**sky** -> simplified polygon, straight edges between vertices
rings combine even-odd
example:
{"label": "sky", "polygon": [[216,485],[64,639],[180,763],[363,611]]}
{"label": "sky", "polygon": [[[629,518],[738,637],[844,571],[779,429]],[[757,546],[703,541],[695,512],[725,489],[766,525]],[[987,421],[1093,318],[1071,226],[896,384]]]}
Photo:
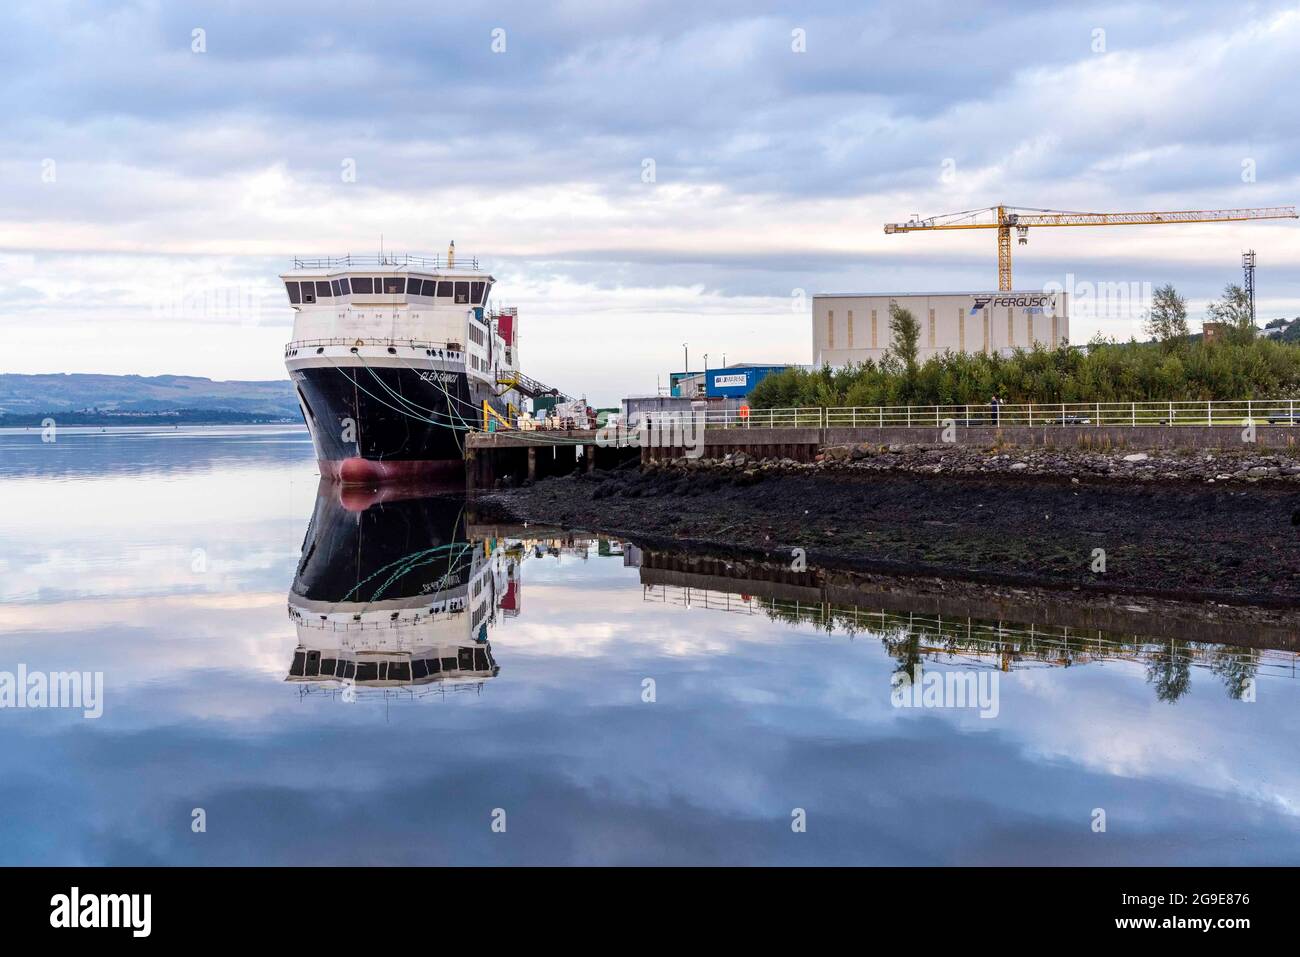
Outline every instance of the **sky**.
{"label": "sky", "polygon": [[[277,277],[296,257],[385,251],[473,256],[496,277],[495,304],[519,307],[521,361],[528,374],[600,404],[654,391],[689,358],[690,364],[811,362],[810,296],[818,292],[958,291],[996,289],[996,244],[992,231],[885,235],[884,223],[996,205],[1112,212],[1295,204],[1300,168],[1294,89],[1300,88],[1300,7],[1268,3],[953,3],[590,2],[441,5],[414,2],[96,3],[16,0],[0,35],[0,284],[1,372],[177,373],[224,379],[280,379],[293,317]],[[1259,318],[1300,316],[1300,220],[1270,222],[1033,231],[1014,256],[1016,289],[1103,287],[1133,291],[1124,309],[1071,321],[1071,341],[1140,334],[1139,306],[1151,286],[1171,281],[1186,297],[1194,323],[1229,282],[1241,282],[1241,251],[1257,250]]]}

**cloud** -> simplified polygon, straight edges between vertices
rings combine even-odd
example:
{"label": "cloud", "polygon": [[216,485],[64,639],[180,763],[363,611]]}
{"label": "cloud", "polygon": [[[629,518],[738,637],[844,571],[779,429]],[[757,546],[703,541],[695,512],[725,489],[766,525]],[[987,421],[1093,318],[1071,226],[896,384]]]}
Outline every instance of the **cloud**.
{"label": "cloud", "polygon": [[[653,389],[689,334],[695,352],[749,361],[809,361],[807,317],[784,314],[779,329],[752,339],[752,299],[764,297],[777,314],[793,289],[974,288],[993,283],[993,245],[989,237],[884,236],[883,222],[998,203],[1077,209],[1203,208],[1293,203],[1300,176],[1289,91],[1300,81],[1300,14],[1282,4],[1256,4],[1248,15],[1210,3],[1129,6],[926,2],[897,6],[742,4],[503,4],[491,10],[435,10],[411,1],[360,15],[354,5],[332,2],[234,6],[124,4],[89,13],[78,5],[18,4],[0,47],[0,85],[8,105],[1,119],[0,254],[36,257],[29,272],[0,276],[10,324],[84,333],[86,317],[121,320],[131,348],[107,350],[96,370],[280,376],[278,349],[238,324],[201,326],[210,363],[174,348],[201,320],[175,316],[172,335],[141,322],[178,276],[219,276],[253,290],[265,306],[258,328],[288,324],[275,276],[291,255],[391,248],[438,252],[451,239],[499,273],[498,294],[545,323],[523,353],[526,368],[602,402]],[[1017,285],[1036,287],[1072,271],[1103,281],[1177,281],[1196,308],[1237,277],[1240,249],[1259,249],[1261,313],[1291,315],[1300,307],[1300,246],[1291,223],[1148,230],[1062,230],[1017,252]],[[586,342],[599,314],[601,340],[624,344],[618,370],[596,371],[584,347],[561,354],[541,342]],[[24,342],[7,371],[57,371],[68,358]],[[673,324],[641,330],[684,307],[692,321]],[[205,30],[206,53],[191,52],[193,30]],[[806,53],[792,51],[792,31],[804,30]],[[655,182],[642,182],[643,160],[655,160]],[[495,29],[505,30],[505,51],[492,52]],[[356,182],[340,177],[343,162],[355,162]]]}

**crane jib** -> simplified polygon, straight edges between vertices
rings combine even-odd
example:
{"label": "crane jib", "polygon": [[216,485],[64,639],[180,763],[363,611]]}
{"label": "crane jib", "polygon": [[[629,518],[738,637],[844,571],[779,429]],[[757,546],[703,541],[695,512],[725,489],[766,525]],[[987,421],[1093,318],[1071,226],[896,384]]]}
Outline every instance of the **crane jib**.
{"label": "crane jib", "polygon": [[924,230],[997,229],[998,235],[999,291],[1009,291],[1012,285],[1010,230],[1016,228],[1020,244],[1026,244],[1028,231],[1031,226],[1053,227],[1078,226],[1143,225],[1250,221],[1267,219],[1299,218],[1295,206],[1206,210],[1094,213],[1010,207],[1004,205],[921,219],[918,215],[906,223],[890,223],[883,226],[886,234]]}

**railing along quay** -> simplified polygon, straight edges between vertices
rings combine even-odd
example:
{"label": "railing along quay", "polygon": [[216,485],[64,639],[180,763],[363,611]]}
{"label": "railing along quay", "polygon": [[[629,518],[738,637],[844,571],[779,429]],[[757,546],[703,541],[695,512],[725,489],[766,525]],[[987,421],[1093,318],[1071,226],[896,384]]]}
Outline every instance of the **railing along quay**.
{"label": "railing along quay", "polygon": [[1286,398],[1220,401],[1125,402],[989,404],[846,407],[799,407],[795,408],[662,411],[642,413],[644,420],[651,424],[680,424],[687,421],[710,428],[833,428],[942,427],[949,422],[968,427],[1055,426],[1183,426],[1300,425],[1300,400]]}

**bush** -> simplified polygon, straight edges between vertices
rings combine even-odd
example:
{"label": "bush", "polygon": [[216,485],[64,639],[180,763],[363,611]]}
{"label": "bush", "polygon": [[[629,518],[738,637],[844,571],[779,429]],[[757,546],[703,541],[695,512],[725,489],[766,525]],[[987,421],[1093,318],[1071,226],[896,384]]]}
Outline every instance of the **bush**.
{"label": "bush", "polygon": [[788,369],[766,376],[750,395],[750,406],[757,409],[809,406],[842,406],[986,404],[995,393],[1008,403],[1233,400],[1291,396],[1300,392],[1300,344],[1259,339],[1236,342],[1183,341],[1171,349],[1168,344],[1095,341],[1086,351],[1074,348],[1019,350],[1009,357],[947,352],[926,361],[911,372],[893,357],[835,369],[826,366],[817,370]]}

